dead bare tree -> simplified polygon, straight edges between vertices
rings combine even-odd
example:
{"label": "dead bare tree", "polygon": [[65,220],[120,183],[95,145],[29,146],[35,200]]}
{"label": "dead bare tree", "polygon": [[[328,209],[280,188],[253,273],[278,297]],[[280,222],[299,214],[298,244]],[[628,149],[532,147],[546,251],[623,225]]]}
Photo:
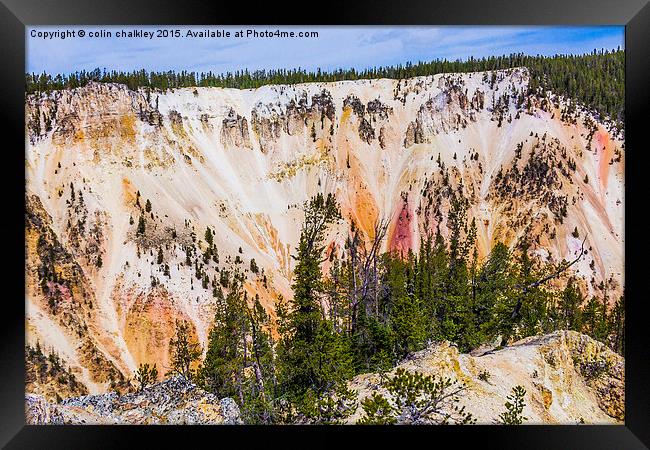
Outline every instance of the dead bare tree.
{"label": "dead bare tree", "polygon": [[348,237],[347,244],[349,249],[352,281],[351,292],[351,309],[352,311],[351,332],[356,328],[359,302],[367,302],[371,297],[376,309],[378,308],[377,303],[378,272],[377,267],[382,244],[386,235],[390,221],[386,219],[381,219],[375,223],[373,236],[369,246],[362,242],[356,229],[353,236]]}

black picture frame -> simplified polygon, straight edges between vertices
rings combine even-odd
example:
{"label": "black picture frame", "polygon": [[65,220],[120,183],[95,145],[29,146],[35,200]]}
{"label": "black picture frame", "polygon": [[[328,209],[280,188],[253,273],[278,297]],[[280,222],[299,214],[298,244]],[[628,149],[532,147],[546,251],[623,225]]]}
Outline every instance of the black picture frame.
{"label": "black picture frame", "polygon": [[[644,133],[643,118],[648,116],[650,60],[650,4],[645,0],[588,0],[584,1],[538,0],[534,2],[467,0],[453,2],[421,3],[412,0],[338,3],[329,2],[312,8],[306,3],[295,5],[269,3],[253,6],[236,2],[210,3],[193,0],[120,1],[77,0],[43,1],[31,0],[0,0],[1,96],[0,121],[7,129],[2,138],[3,202],[10,209],[0,222],[5,264],[3,285],[12,288],[2,296],[0,363],[0,444],[9,448],[107,448],[136,446],[135,439],[144,440],[148,446],[199,446],[198,438],[207,438],[211,445],[227,445],[224,436],[247,446],[277,443],[284,446],[347,443],[358,433],[382,444],[439,446],[450,440],[456,448],[470,442],[483,448],[596,449],[640,449],[650,447],[650,349],[647,317],[643,313],[644,293],[643,264],[634,264],[646,255],[641,217],[644,213],[643,180]],[[626,344],[626,417],[624,426],[554,426],[392,427],[249,427],[27,426],[24,421],[24,384],[25,302],[19,300],[24,289],[24,270],[17,262],[24,251],[24,192],[25,175],[23,162],[25,144],[24,117],[25,27],[30,25],[159,24],[206,24],[264,24],[381,25],[625,25],[626,73],[626,141],[625,238]],[[316,442],[307,436],[314,433],[323,434]],[[294,16],[291,11],[302,11],[302,17]]]}

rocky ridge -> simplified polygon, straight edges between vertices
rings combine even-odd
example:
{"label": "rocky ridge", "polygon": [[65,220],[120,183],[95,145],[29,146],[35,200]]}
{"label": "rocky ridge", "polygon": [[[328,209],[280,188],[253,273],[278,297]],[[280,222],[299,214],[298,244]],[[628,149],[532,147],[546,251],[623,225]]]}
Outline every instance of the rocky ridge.
{"label": "rocky ridge", "polygon": [[[359,402],[376,392],[390,396],[381,386],[382,377],[391,375],[399,368],[450,379],[466,385],[467,389],[459,396],[461,405],[476,418],[478,424],[493,424],[504,409],[506,398],[514,386],[521,385],[526,389],[524,416],[528,419],[525,424],[623,424],[624,418],[625,381],[624,359],[601,343],[574,331],[559,331],[546,335],[529,337],[503,348],[485,349],[474,354],[460,354],[455,346],[447,342],[432,345],[426,349],[411,355],[387,374],[364,374],[356,376],[348,386],[358,394]],[[364,413],[360,406],[349,419],[349,423],[355,423]]]}
{"label": "rocky ridge", "polygon": [[64,399],[59,403],[50,403],[41,396],[30,394],[26,394],[26,420],[28,424],[144,424],[148,425],[159,424],[240,424],[241,420],[238,405],[230,398],[220,399],[202,390],[181,376],[167,379],[159,383],[145,387],[142,391],[121,396],[115,392]]}

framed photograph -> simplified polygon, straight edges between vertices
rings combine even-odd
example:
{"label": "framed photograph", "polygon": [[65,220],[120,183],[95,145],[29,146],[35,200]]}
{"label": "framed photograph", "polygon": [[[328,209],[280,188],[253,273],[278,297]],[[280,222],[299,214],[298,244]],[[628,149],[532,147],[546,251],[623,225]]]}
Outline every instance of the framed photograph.
{"label": "framed photograph", "polygon": [[60,2],[56,4],[5,1],[2,9],[5,121],[10,127],[5,156],[17,166],[5,172],[16,228],[7,229],[7,249],[25,257],[24,271],[9,263],[8,320],[3,334],[2,444],[10,448],[94,448],[134,446],[136,437],[150,446],[194,439],[199,434],[304,444],[320,432],[334,443],[356,433],[396,444],[412,437],[502,448],[641,449],[648,445],[648,337],[644,330],[639,217],[642,212],[642,117],[648,103],[648,6],[639,0],[614,4],[541,2],[522,9],[516,2],[367,6],[294,19],[279,4],[244,13],[239,5],[207,7],[194,2]]}

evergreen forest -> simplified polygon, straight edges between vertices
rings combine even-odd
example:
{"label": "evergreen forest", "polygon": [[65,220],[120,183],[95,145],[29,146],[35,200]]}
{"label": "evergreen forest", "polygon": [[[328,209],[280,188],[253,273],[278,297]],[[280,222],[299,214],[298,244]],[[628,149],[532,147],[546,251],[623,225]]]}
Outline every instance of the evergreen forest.
{"label": "evergreen forest", "polygon": [[[448,239],[444,239],[440,229],[434,230],[421,243],[418,253],[379,253],[388,225],[379,222],[369,243],[353,228],[340,256],[326,250],[324,240],[328,228],[342,218],[334,196],[318,194],[305,204],[305,217],[298,246],[294,251],[293,300],[281,299],[277,307],[277,321],[271,319],[256,297],[250,299],[243,289],[245,274],[237,268],[226,284],[215,289],[218,307],[203,361],[196,343],[189,345],[186,325],[178,323],[178,335],[171,343],[173,361],[181,361],[176,370],[218,396],[235,398],[247,423],[339,423],[353,412],[354,396],[345,383],[359,373],[389,371],[411,353],[445,339],[457,345],[460,352],[468,352],[485,343],[499,348],[517,339],[559,330],[577,330],[609,345],[616,352],[624,354],[624,297],[609,300],[604,284],[593,297],[585,298],[578,280],[571,273],[571,264],[581,258],[552,265],[532,257],[527,242],[512,250],[502,243],[496,243],[488,256],[479,261],[476,251],[476,222],[467,220],[465,203],[453,201],[447,223]],[[414,389],[446,399],[450,388],[462,392],[463,386],[454,387],[450,381],[420,379],[409,373],[400,373],[387,386],[407,398]],[[386,412],[398,407],[379,395],[363,403],[366,416],[362,423],[390,423],[395,418]],[[472,423],[472,418],[460,411],[456,423]],[[563,288],[553,287],[556,279],[564,279]],[[322,272],[325,261],[330,270]]]}

